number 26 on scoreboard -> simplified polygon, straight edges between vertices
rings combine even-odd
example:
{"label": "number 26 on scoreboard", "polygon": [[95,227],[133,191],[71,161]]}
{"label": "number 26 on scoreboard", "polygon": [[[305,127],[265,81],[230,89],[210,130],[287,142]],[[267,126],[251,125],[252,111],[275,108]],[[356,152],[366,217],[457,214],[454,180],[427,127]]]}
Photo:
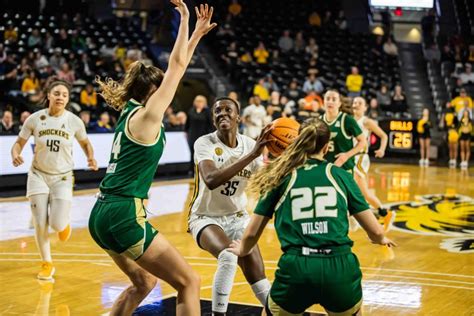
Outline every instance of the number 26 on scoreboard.
{"label": "number 26 on scoreboard", "polygon": [[413,139],[412,135],[414,135],[410,132],[403,132],[393,131],[391,132],[390,133],[390,140],[389,144],[390,148],[395,149],[412,149],[413,145]]}

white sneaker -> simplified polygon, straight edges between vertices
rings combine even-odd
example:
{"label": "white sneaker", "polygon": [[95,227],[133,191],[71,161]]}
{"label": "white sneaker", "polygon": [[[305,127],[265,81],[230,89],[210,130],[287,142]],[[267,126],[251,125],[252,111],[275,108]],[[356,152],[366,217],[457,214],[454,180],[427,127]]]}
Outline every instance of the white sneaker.
{"label": "white sneaker", "polygon": [[425,159],[424,162],[424,166],[427,167],[429,166],[429,159]]}
{"label": "white sneaker", "polygon": [[467,161],[462,161],[460,164],[460,168],[464,170],[466,170],[468,168],[468,164]]}
{"label": "white sneaker", "polygon": [[450,160],[449,161],[449,168],[456,168],[456,160],[452,159]]}
{"label": "white sneaker", "polygon": [[424,161],[425,160],[421,159],[419,161],[419,166],[422,167],[424,166]]}

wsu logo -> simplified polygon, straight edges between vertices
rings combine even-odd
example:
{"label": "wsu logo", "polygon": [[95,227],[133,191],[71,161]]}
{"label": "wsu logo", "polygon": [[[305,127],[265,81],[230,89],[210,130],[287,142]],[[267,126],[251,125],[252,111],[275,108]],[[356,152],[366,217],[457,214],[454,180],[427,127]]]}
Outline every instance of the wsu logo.
{"label": "wsu logo", "polygon": [[[418,201],[396,203],[388,205],[391,210],[396,212],[396,217],[393,223],[393,229],[400,230],[411,233],[427,235],[441,235],[453,237],[465,237],[466,240],[474,238],[474,201],[471,197],[460,195],[453,195],[435,194],[433,195],[424,195],[420,196]],[[460,243],[458,239],[455,244],[460,246],[461,249],[467,246]],[[470,243],[468,248],[473,247]]]}

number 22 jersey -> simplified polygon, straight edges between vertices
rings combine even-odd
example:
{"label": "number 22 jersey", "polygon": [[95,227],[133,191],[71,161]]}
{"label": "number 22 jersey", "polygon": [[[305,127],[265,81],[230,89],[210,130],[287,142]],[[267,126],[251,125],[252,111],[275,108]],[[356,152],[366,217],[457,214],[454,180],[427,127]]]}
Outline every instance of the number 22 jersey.
{"label": "number 22 jersey", "polygon": [[191,214],[211,216],[225,216],[233,214],[240,211],[246,211],[247,199],[245,191],[250,176],[258,170],[263,164],[263,160],[261,156],[255,159],[236,175],[228,181],[215,189],[211,190],[207,187],[199,172],[199,163],[205,160],[209,160],[213,161],[218,169],[226,168],[234,163],[242,157],[250,153],[255,145],[255,141],[249,137],[241,134],[237,134],[237,145],[234,149],[227,146],[218,138],[217,131],[200,137],[194,144],[195,182],[194,192],[191,203]]}

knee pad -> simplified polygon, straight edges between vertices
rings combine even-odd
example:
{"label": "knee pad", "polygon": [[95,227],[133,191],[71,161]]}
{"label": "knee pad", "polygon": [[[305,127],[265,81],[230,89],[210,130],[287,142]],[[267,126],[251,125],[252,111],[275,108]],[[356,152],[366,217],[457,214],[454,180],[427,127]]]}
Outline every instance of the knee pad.
{"label": "knee pad", "polygon": [[218,266],[228,266],[237,267],[238,259],[238,257],[225,249],[226,250],[221,251],[218,256]]}

